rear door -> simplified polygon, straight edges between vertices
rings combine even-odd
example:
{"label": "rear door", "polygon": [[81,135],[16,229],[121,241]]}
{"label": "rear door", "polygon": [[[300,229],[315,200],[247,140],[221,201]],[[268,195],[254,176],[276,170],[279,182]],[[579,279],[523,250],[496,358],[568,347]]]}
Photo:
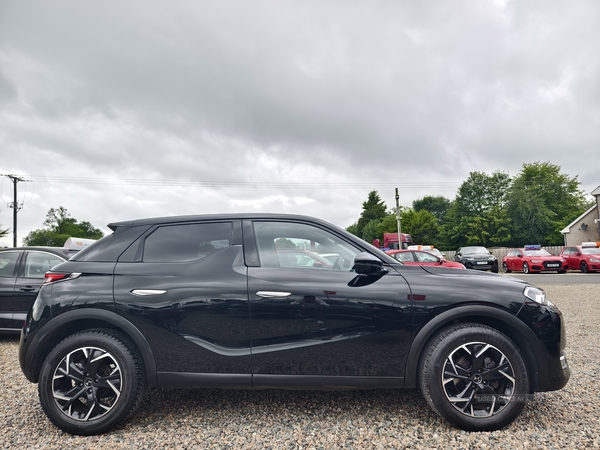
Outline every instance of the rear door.
{"label": "rear door", "polygon": [[21,323],[25,320],[26,314],[36,297],[43,282],[45,273],[51,270],[51,268],[67,260],[55,254],[41,250],[25,250],[23,254],[15,282],[14,295],[14,318]]}
{"label": "rear door", "polygon": [[[226,221],[205,222],[163,225],[151,228],[138,242],[122,255],[115,269],[114,292],[117,311],[136,325],[145,335],[153,351],[157,367],[159,383],[172,384],[174,378],[179,386],[187,380],[179,375],[185,372],[192,386],[195,382],[191,374],[246,374],[246,377],[232,379],[235,383],[250,386],[251,359],[246,272],[241,244],[240,221]],[[220,384],[226,384],[225,377]]]}
{"label": "rear door", "polygon": [[17,304],[14,295],[15,282],[17,277],[19,263],[22,255],[22,251],[14,250],[12,251],[4,251],[0,252],[0,331],[11,331],[15,328],[15,324],[13,317]]}

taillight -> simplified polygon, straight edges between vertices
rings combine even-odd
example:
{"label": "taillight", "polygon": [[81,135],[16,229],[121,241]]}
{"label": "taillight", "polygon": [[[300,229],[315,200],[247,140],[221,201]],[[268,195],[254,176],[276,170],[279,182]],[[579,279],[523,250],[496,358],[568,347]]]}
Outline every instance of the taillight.
{"label": "taillight", "polygon": [[42,284],[47,284],[63,280],[73,279],[77,278],[82,274],[80,273],[63,273],[51,272],[47,272],[44,277],[44,283]]}

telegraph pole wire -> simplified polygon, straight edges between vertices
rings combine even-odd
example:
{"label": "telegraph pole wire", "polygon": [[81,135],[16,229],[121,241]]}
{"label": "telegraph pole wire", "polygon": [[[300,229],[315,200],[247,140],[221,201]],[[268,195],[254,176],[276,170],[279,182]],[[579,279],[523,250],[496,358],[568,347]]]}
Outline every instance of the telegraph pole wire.
{"label": "telegraph pole wire", "polygon": [[12,181],[13,185],[13,200],[12,204],[6,205],[10,208],[13,208],[13,247],[17,247],[17,212],[23,207],[19,207],[17,199],[17,184],[20,182],[27,182],[32,180],[27,180],[21,177],[11,174],[2,174],[0,175],[8,178]]}

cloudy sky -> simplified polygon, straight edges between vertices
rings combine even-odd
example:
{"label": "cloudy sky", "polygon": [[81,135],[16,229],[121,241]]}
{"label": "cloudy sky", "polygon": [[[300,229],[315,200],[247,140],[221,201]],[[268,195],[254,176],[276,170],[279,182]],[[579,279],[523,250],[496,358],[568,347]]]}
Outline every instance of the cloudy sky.
{"label": "cloudy sky", "polygon": [[[219,212],[291,212],[317,216],[345,227],[356,221],[369,191],[377,190],[390,208],[394,205],[394,187],[401,189],[400,203],[405,206],[426,195],[443,195],[451,200],[472,171],[519,173],[523,164],[546,160],[561,167],[563,173],[578,177],[587,193],[600,184],[600,3],[596,0],[562,1],[459,0],[447,1],[281,1],[52,1],[0,0],[0,174],[14,174],[28,181],[19,183],[18,238],[41,226],[50,207],[64,206],[72,216],[107,231],[106,223],[142,217]],[[3,176],[1,185],[0,227],[12,229],[12,182]],[[13,245],[10,234],[0,244]]]}

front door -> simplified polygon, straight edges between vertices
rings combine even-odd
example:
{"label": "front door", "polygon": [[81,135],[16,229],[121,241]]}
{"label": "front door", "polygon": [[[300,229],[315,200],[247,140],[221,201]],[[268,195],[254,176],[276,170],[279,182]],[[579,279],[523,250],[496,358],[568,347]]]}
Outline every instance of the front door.
{"label": "front door", "polygon": [[[252,343],[252,359],[255,386],[275,384],[277,376],[314,377],[352,377],[356,379],[368,377],[403,377],[406,359],[410,344],[411,330],[409,290],[406,281],[392,269],[385,275],[373,277],[358,277],[352,269],[354,256],[363,250],[330,230],[307,223],[287,221],[254,221],[251,227],[244,226],[244,244],[252,237],[258,254],[259,264],[248,268],[248,281]],[[305,265],[303,258],[291,258],[290,254],[316,255],[309,259],[318,260],[320,254],[340,254],[333,265],[319,264]],[[246,236],[251,228],[253,236]],[[244,245],[247,251],[252,247]]]}

